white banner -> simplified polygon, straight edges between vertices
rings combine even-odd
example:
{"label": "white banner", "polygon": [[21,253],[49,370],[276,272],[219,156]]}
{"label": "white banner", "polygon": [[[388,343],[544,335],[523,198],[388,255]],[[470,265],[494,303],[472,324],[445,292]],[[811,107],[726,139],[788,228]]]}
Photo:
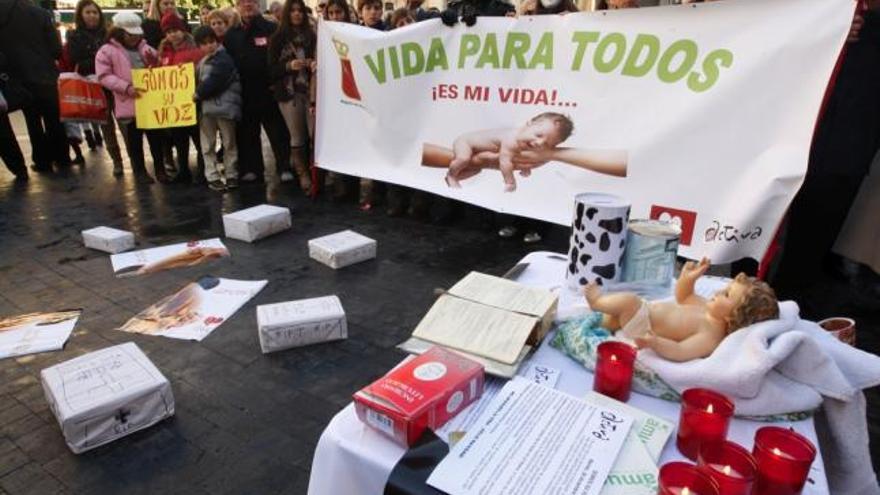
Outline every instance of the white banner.
{"label": "white banner", "polygon": [[682,223],[681,256],[710,256],[714,262],[725,262],[745,256],[761,257],[804,176],[814,126],[824,91],[851,22],[855,3],[850,0],[731,0],[701,4],[521,18],[480,18],[474,27],[446,27],[437,19],[385,33],[347,24],[325,22],[320,25],[316,162],[325,169],[402,184],[501,211],[567,225],[571,222],[574,195],[591,191],[614,193],[632,202],[632,218],[668,218]]}

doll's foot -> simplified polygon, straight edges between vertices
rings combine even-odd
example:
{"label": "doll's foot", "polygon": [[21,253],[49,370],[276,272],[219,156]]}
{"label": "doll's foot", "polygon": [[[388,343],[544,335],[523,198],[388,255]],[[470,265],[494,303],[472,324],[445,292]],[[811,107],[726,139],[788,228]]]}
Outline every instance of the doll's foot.
{"label": "doll's foot", "polygon": [[600,298],[602,294],[602,290],[600,286],[593,282],[592,282],[584,286],[582,290],[585,297],[591,308],[593,307],[595,302]]}
{"label": "doll's foot", "polygon": [[516,184],[514,183],[505,183],[504,191],[507,192],[514,192],[516,189]]}
{"label": "doll's foot", "polygon": [[447,186],[453,188],[461,188],[460,182],[457,179],[450,175],[447,175],[445,179]]}

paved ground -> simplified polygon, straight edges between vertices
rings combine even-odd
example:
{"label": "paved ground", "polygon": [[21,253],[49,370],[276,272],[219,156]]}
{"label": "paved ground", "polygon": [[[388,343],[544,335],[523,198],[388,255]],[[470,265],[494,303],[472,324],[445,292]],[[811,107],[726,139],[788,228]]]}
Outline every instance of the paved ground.
{"label": "paved ground", "polygon": [[[82,319],[63,351],[0,361],[0,495],[67,493],[305,493],[314,448],[324,426],[357,389],[377,378],[403,357],[393,346],[405,338],[432,302],[434,287],[447,287],[472,269],[500,274],[531,249],[565,250],[567,242],[565,231],[554,231],[543,244],[528,247],[517,241],[498,240],[482,214],[472,209],[450,226],[357,211],[354,204],[340,205],[321,200],[312,203],[290,188],[275,186],[245,188],[223,197],[198,186],[135,186],[129,178],[114,180],[100,152],[88,154],[88,164],[51,175],[34,175],[29,184],[14,183],[5,169],[0,170],[0,315],[74,307],[84,308]],[[40,369],[87,352],[127,341],[135,341],[171,380],[178,408],[173,419],[78,457],[65,448],[58,426],[47,407],[38,379]],[[232,257],[213,264],[127,279],[114,279],[107,256],[81,247],[80,230],[106,224],[134,231],[141,247],[222,235],[221,213],[265,202],[291,207],[294,219],[294,229],[252,245],[228,240]],[[238,279],[269,279],[269,284],[260,294],[201,343],[129,334],[112,330],[161,297],[206,273]],[[349,340],[263,356],[258,349],[254,307],[259,304],[338,293],[348,314]],[[335,272],[307,259],[306,240],[350,227],[379,241],[379,259]],[[877,352],[878,315],[853,307],[846,285],[837,283],[814,311],[859,315],[861,345]],[[880,397],[871,394],[872,423],[879,428]]]}

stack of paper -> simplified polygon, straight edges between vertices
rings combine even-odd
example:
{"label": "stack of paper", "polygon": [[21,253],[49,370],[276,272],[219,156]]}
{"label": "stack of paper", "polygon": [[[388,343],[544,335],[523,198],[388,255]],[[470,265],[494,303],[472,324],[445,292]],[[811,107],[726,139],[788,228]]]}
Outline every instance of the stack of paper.
{"label": "stack of paper", "polygon": [[633,425],[601,491],[601,495],[656,495],[658,487],[658,462],[662,451],[674,428],[673,423],[649,414],[641,410],[594,392],[590,392],[585,399],[587,403],[613,409],[634,419]]}
{"label": "stack of paper", "polygon": [[557,296],[549,291],[530,287],[508,280],[472,271],[437,300],[414,331],[411,338],[397,347],[418,355],[436,343],[449,348],[484,365],[487,373],[508,378],[514,376],[530,350],[540,342],[551,326],[558,302]]}

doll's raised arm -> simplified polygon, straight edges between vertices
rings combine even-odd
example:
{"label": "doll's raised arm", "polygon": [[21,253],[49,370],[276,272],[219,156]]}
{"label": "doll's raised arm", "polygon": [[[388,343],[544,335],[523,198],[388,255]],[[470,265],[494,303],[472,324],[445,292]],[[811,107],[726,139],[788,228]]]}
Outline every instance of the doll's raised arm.
{"label": "doll's raised arm", "polygon": [[703,257],[698,264],[690,260],[684,264],[675,286],[675,296],[677,304],[687,304],[702,305],[706,303],[705,299],[699,296],[694,293],[694,287],[697,280],[706,273],[710,265],[710,259]]}

